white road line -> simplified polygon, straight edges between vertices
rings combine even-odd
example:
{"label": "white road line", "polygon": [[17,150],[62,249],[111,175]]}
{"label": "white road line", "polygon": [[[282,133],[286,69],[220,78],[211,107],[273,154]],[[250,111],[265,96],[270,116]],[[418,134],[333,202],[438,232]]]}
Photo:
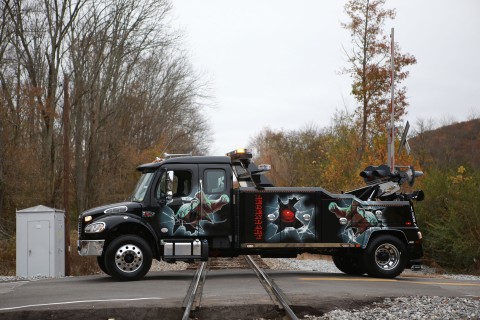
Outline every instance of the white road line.
{"label": "white road line", "polygon": [[147,298],[143,298],[121,299],[113,299],[85,300],[73,301],[59,302],[53,303],[37,304],[27,305],[14,307],[0,308],[0,311],[5,311],[26,308],[44,306],[62,305],[73,304],[85,303],[100,302],[109,302],[130,301],[152,300],[161,300],[164,298],[156,297],[145,297]]}

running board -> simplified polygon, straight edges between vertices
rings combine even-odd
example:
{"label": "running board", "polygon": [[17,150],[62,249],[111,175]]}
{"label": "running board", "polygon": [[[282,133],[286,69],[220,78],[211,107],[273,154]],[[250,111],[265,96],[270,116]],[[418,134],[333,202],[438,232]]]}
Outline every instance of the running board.
{"label": "running board", "polygon": [[192,239],[170,239],[168,240],[162,240],[161,244],[163,245],[164,251],[163,256],[164,260],[195,260],[208,261],[208,243],[206,240]]}

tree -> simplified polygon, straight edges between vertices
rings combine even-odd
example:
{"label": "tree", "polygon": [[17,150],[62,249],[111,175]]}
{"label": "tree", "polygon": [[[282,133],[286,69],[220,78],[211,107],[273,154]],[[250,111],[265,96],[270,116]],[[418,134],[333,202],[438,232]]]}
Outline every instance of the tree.
{"label": "tree", "polygon": [[198,154],[207,151],[203,140],[209,129],[201,113],[202,107],[200,103],[202,85],[193,72],[186,57],[176,47],[177,36],[164,25],[166,17],[170,10],[170,4],[163,0],[120,0],[107,4],[100,2],[87,3],[82,20],[77,23],[71,34],[71,57],[73,84],[72,121],[74,141],[74,180],[76,187],[77,209],[82,210],[105,201],[117,200],[128,192],[135,178],[132,168],[142,162],[151,161],[163,152],[177,153],[194,152]]}
{"label": "tree", "polygon": [[359,161],[353,161],[358,151],[359,145],[359,137],[356,130],[356,126],[352,118],[352,114],[346,110],[341,111],[337,111],[332,120],[332,124],[328,130],[328,142],[326,152],[326,161],[323,172],[322,186],[326,188],[330,191],[337,192],[351,190],[359,186],[362,182],[359,176],[359,171],[362,166]]}
{"label": "tree", "polygon": [[69,0],[61,0],[31,1],[23,2],[19,0],[7,1],[2,1],[4,11],[3,15],[7,15],[13,25],[14,34],[9,44],[15,49],[15,55],[22,73],[17,79],[27,88],[31,101],[30,107],[38,110],[40,121],[40,132],[42,148],[42,161],[44,165],[42,172],[45,176],[45,185],[43,189],[46,190],[47,196],[46,203],[53,206],[55,202],[55,185],[59,178],[55,173],[56,155],[55,126],[57,110],[59,77],[63,55],[65,51],[65,39],[66,35],[84,3],[84,0],[75,1]]}
{"label": "tree", "polygon": [[480,272],[480,199],[478,195],[480,188],[480,172],[476,170],[470,170],[461,165],[455,170],[451,168],[443,168],[433,165],[421,182],[422,188],[426,194],[425,200],[417,204],[416,208],[417,220],[424,236],[425,261],[436,262],[436,265],[450,270],[465,272]]}
{"label": "tree", "polygon": [[255,149],[256,163],[266,163],[271,164],[272,168],[268,175],[269,177],[276,186],[316,186],[321,185],[325,165],[328,160],[325,153],[327,141],[325,132],[313,126],[307,126],[301,130],[285,131],[274,131],[268,128],[263,130],[255,137],[250,140],[249,145]]}
{"label": "tree", "polygon": [[[350,75],[353,80],[352,89],[352,94],[358,103],[355,113],[356,121],[360,129],[361,144],[358,155],[359,160],[363,155],[366,147],[376,133],[384,132],[390,117],[390,42],[383,29],[386,21],[395,18],[395,9],[384,9],[385,0],[350,0],[345,6],[345,10],[350,19],[348,23],[342,23],[342,27],[350,31],[353,48],[349,51],[345,50],[349,66],[343,69],[343,73]],[[415,57],[409,54],[401,54],[398,44],[395,44],[395,61],[394,76],[395,92],[394,96],[395,110],[394,118],[396,122],[405,115],[408,104],[406,97],[406,87],[401,87],[401,82],[408,77],[409,73],[405,70],[406,66],[416,63]]]}
{"label": "tree", "polygon": [[[74,0],[0,0],[0,144],[0,219],[14,221],[14,209],[36,205],[40,203],[61,208],[63,203],[61,188],[63,183],[72,183],[72,216],[88,207],[125,198],[137,178],[134,168],[140,163],[152,160],[163,152],[205,154],[208,150],[208,124],[202,113],[204,105],[203,85],[192,69],[185,54],[179,48],[178,35],[167,25],[170,3],[166,0],[118,0],[96,1]],[[62,83],[65,77],[69,79],[70,116],[64,118]],[[64,170],[62,158],[62,138],[68,139],[72,161],[70,170]],[[66,127],[63,119],[70,119],[71,127]],[[72,172],[71,176],[65,176],[66,171]]]}

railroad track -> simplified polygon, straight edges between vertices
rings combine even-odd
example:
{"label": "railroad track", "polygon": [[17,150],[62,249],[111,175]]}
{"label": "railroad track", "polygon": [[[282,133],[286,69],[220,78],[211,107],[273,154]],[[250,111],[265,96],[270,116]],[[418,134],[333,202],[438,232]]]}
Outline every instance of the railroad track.
{"label": "railroad track", "polygon": [[[251,269],[250,265],[247,262],[243,255],[236,257],[217,257],[209,258],[208,262],[208,266],[209,270],[234,269]],[[254,256],[250,256],[261,268],[265,269],[269,269],[268,265],[257,255],[252,255]],[[199,268],[202,263],[197,261],[192,263],[187,266],[187,269],[191,270],[195,270]]]}
{"label": "railroad track", "polygon": [[205,282],[206,274],[208,271],[207,262],[201,262],[196,272],[188,290],[185,298],[183,304],[185,310],[183,315],[182,320],[189,320],[191,311],[194,310],[200,306],[202,292],[203,290],[203,286]]}
{"label": "railroad track", "polygon": [[277,305],[280,310],[284,310],[287,315],[293,320],[297,320],[298,318],[290,307],[290,303],[287,298],[283,292],[275,283],[265,271],[253,260],[251,256],[247,255],[243,257],[255,272],[258,278],[271,298]]}
{"label": "railroad track", "polygon": [[184,313],[182,320],[190,320],[190,313],[200,307],[202,292],[208,270],[215,269],[239,268],[244,269],[251,269],[254,271],[265,290],[269,295],[274,304],[275,303],[279,310],[284,312],[286,316],[293,320],[297,320],[298,318],[290,307],[290,302],[283,292],[275,283],[264,270],[268,267],[259,256],[252,256],[246,255],[246,256],[231,258],[213,258],[206,262],[196,263],[189,267],[189,269],[197,268],[183,303]]}

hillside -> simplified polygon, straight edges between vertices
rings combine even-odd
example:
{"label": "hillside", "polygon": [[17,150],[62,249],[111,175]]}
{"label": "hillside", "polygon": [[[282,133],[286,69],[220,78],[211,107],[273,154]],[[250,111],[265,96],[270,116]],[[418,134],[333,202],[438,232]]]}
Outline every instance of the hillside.
{"label": "hillside", "polygon": [[427,168],[433,165],[442,168],[448,168],[457,167],[461,165],[475,169],[480,169],[480,119],[475,119],[469,121],[457,123],[421,133],[414,137],[409,139],[409,143],[412,149],[413,154],[420,162],[423,168]]}

